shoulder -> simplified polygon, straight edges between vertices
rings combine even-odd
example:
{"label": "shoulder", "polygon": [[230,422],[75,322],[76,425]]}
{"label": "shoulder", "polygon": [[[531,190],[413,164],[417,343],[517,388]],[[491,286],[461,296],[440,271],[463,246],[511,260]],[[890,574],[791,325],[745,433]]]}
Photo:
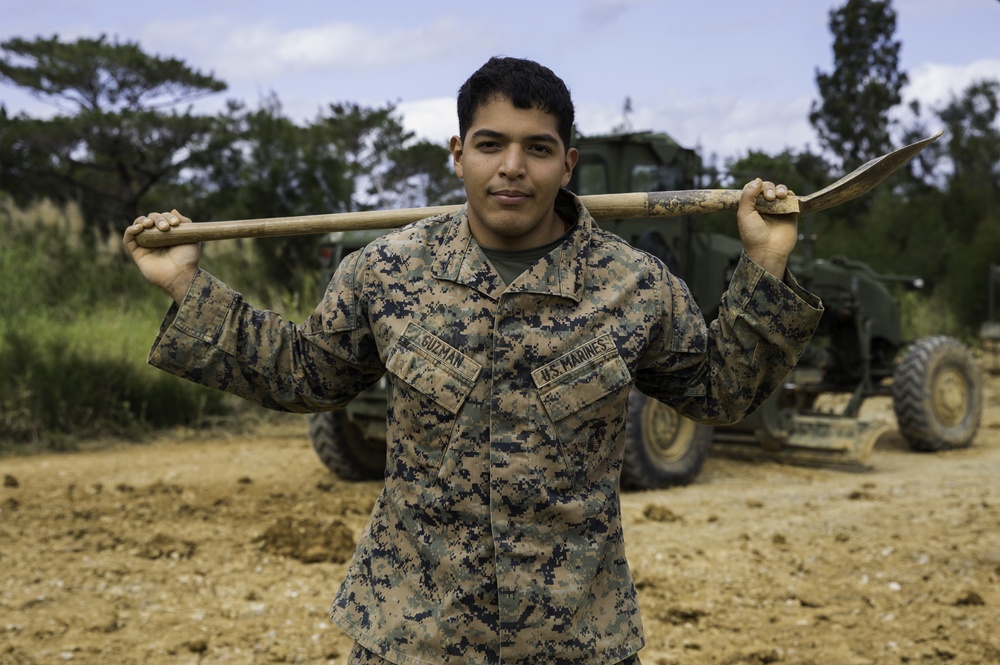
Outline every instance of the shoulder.
{"label": "shoulder", "polygon": [[423,219],[387,233],[372,241],[365,249],[365,253],[369,258],[384,259],[390,257],[409,257],[429,251],[438,246],[446,235],[455,219],[455,214],[442,214]]}
{"label": "shoulder", "polygon": [[612,262],[626,267],[638,272],[658,278],[669,273],[667,266],[656,256],[632,245],[616,234],[602,229],[594,225],[591,232],[591,254],[590,261],[592,265],[606,265]]}

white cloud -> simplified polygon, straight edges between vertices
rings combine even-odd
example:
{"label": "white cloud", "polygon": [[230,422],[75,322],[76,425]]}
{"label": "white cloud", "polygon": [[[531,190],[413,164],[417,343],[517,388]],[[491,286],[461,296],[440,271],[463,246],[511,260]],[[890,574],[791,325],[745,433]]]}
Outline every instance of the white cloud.
{"label": "white cloud", "polygon": [[458,133],[458,125],[455,99],[451,97],[438,98],[398,103],[397,110],[402,117],[404,126],[415,133],[417,138],[441,144],[446,145],[452,136]]}
{"label": "white cloud", "polygon": [[401,68],[442,59],[464,46],[483,48],[481,34],[474,41],[467,27],[454,18],[442,18],[423,24],[387,29],[374,25],[346,22],[329,22],[304,28],[282,29],[270,21],[243,23],[217,18],[203,18],[196,21],[179,21],[166,25],[159,23],[149,27],[145,43],[156,43],[156,36],[165,32],[177,36],[171,40],[174,48],[184,52],[187,59],[215,72],[223,79],[235,84],[247,81],[276,80],[284,76],[300,76],[320,71],[335,71],[355,73]]}
{"label": "white cloud", "polygon": [[981,59],[970,63],[959,65],[948,65],[936,63],[924,63],[912,69],[909,73],[910,84],[903,91],[905,101],[919,100],[923,106],[934,109],[948,103],[954,97],[958,97],[974,82],[986,79],[1000,80],[1000,59]]}
{"label": "white cloud", "polygon": [[[706,158],[716,153],[720,158],[741,156],[749,149],[760,149],[772,154],[788,148],[802,150],[809,144],[815,145],[815,135],[808,121],[810,98],[749,100],[735,95],[691,98],[676,97],[667,93],[660,99],[634,99],[633,129],[666,132],[687,148],[700,148]],[[582,132],[593,134],[607,132],[622,121],[621,107],[617,105],[582,105],[578,110],[578,124]]]}

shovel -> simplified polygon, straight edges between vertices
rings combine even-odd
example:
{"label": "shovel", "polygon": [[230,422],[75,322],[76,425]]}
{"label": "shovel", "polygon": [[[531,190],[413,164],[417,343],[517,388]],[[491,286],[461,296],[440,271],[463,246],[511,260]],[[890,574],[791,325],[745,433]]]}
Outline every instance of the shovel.
{"label": "shovel", "polygon": [[[148,248],[226,239],[320,234],[328,232],[396,228],[430,216],[457,212],[461,205],[442,206],[259,219],[182,224],[165,232],[149,228],[135,237],[139,245]],[[627,193],[581,196],[581,200],[594,219],[669,217],[737,210],[742,190],[684,190],[675,191]],[[759,198],[755,209],[764,214],[805,214],[826,209],[855,198],[869,191],[944,133],[940,133],[873,159],[824,189],[806,196],[789,195],[785,199],[770,201]]]}

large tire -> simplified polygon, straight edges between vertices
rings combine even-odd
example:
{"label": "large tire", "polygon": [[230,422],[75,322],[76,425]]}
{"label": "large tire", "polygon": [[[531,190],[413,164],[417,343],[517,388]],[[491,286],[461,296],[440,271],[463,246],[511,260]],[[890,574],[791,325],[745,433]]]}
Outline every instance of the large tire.
{"label": "large tire", "polygon": [[633,389],[629,399],[627,433],[622,474],[622,486],[627,489],[657,489],[690,484],[700,472],[706,460],[715,428],[697,423],[681,416],[665,405]]}
{"label": "large tire", "polygon": [[909,346],[895,370],[892,389],[894,409],[900,432],[913,450],[931,452],[970,446],[978,429],[982,407],[982,377],[978,366],[968,349],[959,341],[947,336],[936,336],[918,340]]}
{"label": "large tire", "polygon": [[347,419],[344,411],[335,411],[308,415],[308,429],[313,448],[326,467],[343,480],[357,481],[382,479],[384,475],[386,452],[385,444],[363,436],[362,430]]}

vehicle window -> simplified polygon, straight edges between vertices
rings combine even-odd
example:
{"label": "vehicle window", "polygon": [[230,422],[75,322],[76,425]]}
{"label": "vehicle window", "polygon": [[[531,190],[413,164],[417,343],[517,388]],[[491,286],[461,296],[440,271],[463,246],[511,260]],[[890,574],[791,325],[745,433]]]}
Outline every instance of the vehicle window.
{"label": "vehicle window", "polygon": [[683,190],[683,173],[681,167],[674,165],[638,164],[632,167],[630,177],[631,191],[642,192]]}
{"label": "vehicle window", "polygon": [[579,196],[609,193],[607,167],[602,158],[581,158],[574,171],[575,189],[571,188]]}

